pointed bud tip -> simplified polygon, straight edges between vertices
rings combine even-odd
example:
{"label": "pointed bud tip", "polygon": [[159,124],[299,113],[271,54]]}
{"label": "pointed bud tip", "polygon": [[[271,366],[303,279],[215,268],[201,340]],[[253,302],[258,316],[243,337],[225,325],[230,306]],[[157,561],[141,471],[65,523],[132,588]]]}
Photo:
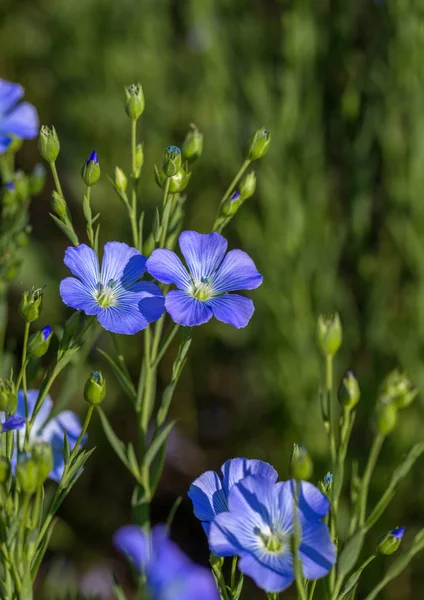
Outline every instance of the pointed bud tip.
{"label": "pointed bud tip", "polygon": [[87,165],[91,162],[98,164],[98,156],[96,151],[94,150],[93,150],[88,159],[86,163]]}

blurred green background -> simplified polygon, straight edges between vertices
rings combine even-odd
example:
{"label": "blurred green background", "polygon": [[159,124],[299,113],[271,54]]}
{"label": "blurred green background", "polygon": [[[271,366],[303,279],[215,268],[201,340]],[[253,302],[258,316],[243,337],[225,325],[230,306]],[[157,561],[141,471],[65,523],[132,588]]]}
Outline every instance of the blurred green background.
{"label": "blurred green background", "polygon": [[[242,161],[245,142],[255,129],[266,125],[273,137],[269,155],[255,165],[259,188],[226,230],[231,246],[246,249],[264,276],[264,285],[252,294],[257,310],[248,329],[239,331],[215,322],[197,329],[190,359],[174,397],[172,415],[179,418],[153,512],[154,520],[163,520],[178,495],[185,496],[174,524],[174,538],[195,558],[207,562],[207,544],[186,495],[189,484],[202,470],[217,468],[229,457],[244,455],[269,460],[286,479],[292,442],[303,442],[314,456],[316,481],[329,469],[327,443],[321,423],[317,391],[322,379],[322,364],[313,339],[318,313],[339,310],[344,326],[344,346],[336,361],[337,380],[351,367],[359,379],[363,393],[350,451],[363,466],[373,434],[370,420],[378,387],[386,372],[397,366],[407,369],[414,382],[424,390],[424,0],[104,0],[0,0],[0,77],[24,84],[27,98],[37,106],[42,123],[55,124],[63,147],[57,165],[77,230],[83,234],[81,165],[95,148],[104,174],[92,193],[94,209],[101,211],[101,241],[130,239],[127,218],[107,179],[116,164],[128,169],[130,123],[123,109],[123,86],[140,80],[147,100],[139,131],[146,157],[139,200],[150,216],[161,198],[152,173],[167,144],[181,144],[190,122],[194,122],[205,135],[205,152],[193,172],[187,204],[187,227],[209,232],[220,197]],[[98,447],[82,479],[64,504],[41,579],[49,589],[42,597],[60,598],[70,584],[108,596],[111,569],[130,582],[125,565],[111,548],[112,531],[130,519],[131,481],[109,447],[96,421],[88,442]],[[9,348],[19,350],[23,329],[16,310],[20,292],[29,287],[46,285],[43,323],[59,324],[69,313],[58,296],[58,282],[66,273],[62,260],[67,243],[48,215],[52,182],[49,178],[44,194],[31,207],[33,234],[21,272],[10,293]],[[402,486],[386,517],[376,525],[364,557],[372,550],[373,538],[398,525],[406,525],[405,547],[423,522],[424,486],[422,459]],[[373,481],[371,503],[380,495],[401,455],[423,435],[424,407],[422,394],[410,409],[403,411],[396,431],[388,439]],[[379,597],[405,600],[419,597],[424,588],[421,556]],[[127,401],[114,386],[111,375],[106,408],[119,435],[134,436],[132,416]],[[93,365],[108,371],[100,354],[92,352],[75,377],[75,391],[69,401],[76,411],[83,413],[82,386]],[[391,561],[378,559],[364,573],[357,598],[364,598]],[[39,159],[35,142],[26,143],[18,156],[19,167],[30,170]],[[124,343],[134,376],[139,370],[141,340],[132,337]],[[244,598],[263,597],[247,585]],[[59,402],[63,378],[52,392]],[[164,364],[160,382],[166,381],[170,364]],[[106,348],[110,340],[104,335],[97,345]]]}

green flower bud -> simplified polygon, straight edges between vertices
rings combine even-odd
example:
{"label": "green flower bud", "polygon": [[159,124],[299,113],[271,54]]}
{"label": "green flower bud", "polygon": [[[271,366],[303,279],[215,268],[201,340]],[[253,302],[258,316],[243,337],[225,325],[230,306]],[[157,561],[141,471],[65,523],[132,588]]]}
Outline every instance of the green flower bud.
{"label": "green flower bud", "polygon": [[100,371],[93,371],[91,375],[87,381],[84,388],[84,399],[91,405],[96,405],[101,403],[104,399],[106,395],[106,381],[103,377]]}
{"label": "green flower bud", "polygon": [[385,535],[379,538],[377,545],[377,553],[384,555],[390,555],[397,551],[401,543],[404,533],[405,529],[402,527],[389,532]]}
{"label": "green flower bud", "polygon": [[0,411],[15,413],[17,406],[17,395],[15,392],[13,382],[9,380],[4,379],[0,379]]}
{"label": "green flower bud", "polygon": [[135,158],[135,178],[139,178],[144,162],[144,154],[143,145],[139,143],[136,147]]}
{"label": "green flower bud", "polygon": [[55,129],[53,126],[51,129],[47,126],[41,126],[38,142],[38,145],[41,156],[48,162],[51,163],[55,162],[59,154],[60,148],[60,143]]}
{"label": "green flower bud", "polygon": [[127,186],[128,181],[126,176],[123,170],[119,167],[115,167],[115,185],[118,191],[122,193],[125,193]]}
{"label": "green flower bud", "polygon": [[184,160],[189,161],[193,161],[199,158],[203,151],[203,135],[194,124],[190,124],[190,128],[183,142],[182,147],[182,153]]}
{"label": "green flower bud", "polygon": [[352,410],[358,404],[360,397],[360,390],[358,382],[354,375],[352,371],[349,371],[343,379],[338,392],[338,397],[340,404],[350,410]]}
{"label": "green flower bud", "polygon": [[210,553],[209,561],[212,568],[215,568],[219,570],[222,569],[224,563],[224,559],[223,557],[219,557],[215,555],[212,553]]}
{"label": "green flower bud", "polygon": [[247,151],[247,158],[250,160],[256,160],[261,158],[267,154],[271,141],[271,133],[267,129],[263,128],[254,133],[249,141]]}
{"label": "green flower bud", "polygon": [[11,207],[16,205],[17,197],[17,193],[15,183],[11,181],[7,183],[2,187],[2,200],[4,205]]}
{"label": "green flower bud", "polygon": [[318,483],[318,487],[322,493],[327,494],[328,496],[331,491],[333,483],[333,475],[331,472],[327,472],[327,474],[325,475],[323,480]]}
{"label": "green flower bud", "polygon": [[51,339],[53,334],[51,326],[47,326],[42,329],[34,334],[29,338],[28,345],[28,354],[31,358],[35,357],[40,358],[45,355],[49,347]]}
{"label": "green flower bud", "polygon": [[254,195],[256,188],[256,177],[254,172],[252,171],[243,178],[240,183],[240,195],[243,202]]}
{"label": "green flower bud", "polygon": [[38,319],[40,315],[42,304],[43,294],[42,289],[34,289],[29,291],[25,291],[22,296],[19,306],[19,311],[20,315],[25,322],[30,323]]}
{"label": "green flower bud", "polygon": [[66,219],[68,216],[68,208],[65,199],[55,191],[53,191],[52,196],[51,204],[53,212],[62,220]]}
{"label": "green flower bud", "polygon": [[183,167],[181,167],[177,174],[172,177],[168,178],[165,175],[163,171],[159,171],[155,164],[155,174],[156,180],[159,186],[163,188],[167,179],[169,179],[169,193],[178,193],[183,192],[186,188],[191,178],[191,173],[187,173]]}
{"label": "green flower bud", "polygon": [[36,464],[31,455],[22,455],[18,457],[16,469],[16,477],[22,492],[29,494],[34,494],[38,488],[38,469]]}
{"label": "green flower bud", "polygon": [[125,87],[125,109],[127,113],[131,120],[135,121],[139,119],[142,114],[144,110],[145,104],[144,96],[142,87],[140,83],[136,84],[132,84]]}
{"label": "green flower bud", "polygon": [[232,196],[226,200],[222,206],[221,211],[225,216],[234,216],[240,207],[243,202],[241,197],[240,192],[237,191],[232,194]]}
{"label": "green flower bud", "polygon": [[342,340],[342,328],[340,318],[337,312],[332,315],[320,315],[318,319],[316,335],[317,344],[322,353],[326,356],[334,356],[340,347]]}
{"label": "green flower bud", "polygon": [[309,454],[306,449],[302,446],[295,444],[294,443],[293,447],[290,464],[290,468],[292,477],[298,480],[307,480],[311,477],[313,470],[313,464]]}
{"label": "green flower bud", "polygon": [[177,174],[181,167],[182,158],[180,149],[176,146],[168,146],[165,153],[162,168],[163,172],[166,177],[172,177]]}
{"label": "green flower bud", "polygon": [[41,442],[34,447],[32,453],[32,457],[36,465],[37,469],[37,482],[38,488],[42,486],[48,477],[54,466],[52,447],[46,442]]}
{"label": "green flower bud", "polygon": [[376,419],[376,423],[378,432],[383,436],[389,435],[395,427],[397,422],[397,414],[398,410],[395,404],[387,404],[381,403],[377,406]]}
{"label": "green flower bud", "polygon": [[100,167],[96,151],[93,151],[88,159],[84,164],[82,168],[81,175],[84,182],[88,188],[96,184],[100,177]]}
{"label": "green flower bud", "polygon": [[30,195],[33,196],[38,195],[42,190],[44,186],[46,177],[46,172],[44,166],[39,162],[34,168],[29,178],[29,187]]}
{"label": "green flower bud", "polygon": [[23,201],[27,199],[29,195],[29,183],[28,179],[26,175],[23,171],[16,171],[14,181],[15,185],[16,193],[18,200]]}
{"label": "green flower bud", "polygon": [[402,373],[398,370],[393,370],[385,379],[381,387],[380,394],[381,399],[387,403],[394,403],[399,410],[410,405],[416,397],[419,390],[412,383],[405,373]]}
{"label": "green flower bud", "polygon": [[4,457],[0,457],[0,484],[2,484],[6,483],[10,473],[10,463],[8,459]]}

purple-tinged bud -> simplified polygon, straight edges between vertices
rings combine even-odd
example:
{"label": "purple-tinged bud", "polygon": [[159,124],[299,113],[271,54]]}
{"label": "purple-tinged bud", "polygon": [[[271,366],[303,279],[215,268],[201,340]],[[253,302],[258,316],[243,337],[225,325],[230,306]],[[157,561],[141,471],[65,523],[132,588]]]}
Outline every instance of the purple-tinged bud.
{"label": "purple-tinged bud", "polygon": [[242,204],[243,200],[239,191],[235,191],[224,203],[221,210],[224,216],[234,216]]}
{"label": "purple-tinged bud", "polygon": [[84,182],[88,187],[95,185],[100,177],[100,167],[96,151],[93,151],[90,155],[88,159],[82,168],[81,175]]}
{"label": "purple-tinged bud", "polygon": [[401,543],[404,534],[405,528],[401,527],[393,530],[380,538],[379,538],[377,546],[377,552],[384,555],[390,555],[397,551]]}
{"label": "purple-tinged bud", "polygon": [[39,331],[33,334],[30,338],[28,342],[28,356],[33,357],[40,358],[45,355],[49,347],[50,343],[53,333],[52,328],[48,325],[43,328]]}

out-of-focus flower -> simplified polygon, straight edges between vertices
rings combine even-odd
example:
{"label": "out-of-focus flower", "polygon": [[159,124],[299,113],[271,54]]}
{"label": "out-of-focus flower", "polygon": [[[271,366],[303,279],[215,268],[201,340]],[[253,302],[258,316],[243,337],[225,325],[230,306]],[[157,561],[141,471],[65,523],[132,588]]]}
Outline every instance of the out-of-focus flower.
{"label": "out-of-focus flower", "polygon": [[[82,429],[81,423],[76,414],[69,410],[62,411],[48,421],[53,405],[53,400],[47,395],[41,408],[37,414],[31,429],[29,441],[31,446],[41,442],[46,442],[51,445],[53,453],[53,467],[48,477],[59,483],[63,473],[64,465],[63,449],[65,432],[68,439],[70,451],[74,448]],[[38,396],[39,390],[31,389],[27,391],[28,417],[32,416]],[[18,399],[17,416],[25,418],[25,406],[23,389],[18,392]],[[13,467],[16,468],[17,455],[16,450],[12,462]]]}
{"label": "out-of-focus flower", "polygon": [[152,600],[214,600],[219,600],[218,592],[211,573],[205,568],[193,563],[169,537],[167,529],[161,525],[154,527],[150,536],[145,535],[139,527],[132,525],[121,527],[114,536],[115,547],[127,557],[138,571],[144,573]]}
{"label": "out-of-focus flower", "polygon": [[241,458],[234,458],[226,461],[221,468],[222,478],[215,471],[208,471],[204,473],[191,484],[188,495],[193,503],[194,513],[197,518],[202,521],[203,528],[207,534],[210,528],[210,524],[216,515],[228,510],[228,496],[232,487],[241,480],[249,475],[258,475],[275,483],[278,479],[278,475],[275,469],[267,463],[260,460]]}
{"label": "out-of-focus flower", "polygon": [[149,273],[158,280],[164,283],[177,285],[178,290],[169,291],[165,300],[165,307],[175,322],[185,326],[196,326],[207,322],[214,316],[219,320],[239,328],[247,325],[254,311],[254,306],[251,300],[240,295],[227,293],[232,291],[258,288],[262,282],[262,277],[251,258],[242,250],[232,250],[226,254],[228,241],[218,233],[202,234],[192,231],[184,231],[179,238],[179,245],[187,264],[188,270],[183,264],[180,259],[173,251],[166,249],[156,249],[148,260],[146,266]]}
{"label": "out-of-focus flower", "polygon": [[0,433],[3,433],[23,428],[25,424],[25,418],[22,417],[16,414],[15,414],[7,418],[4,422],[0,424]]}
{"label": "out-of-focus flower", "polygon": [[[211,524],[208,537],[211,551],[217,556],[221,557],[238,555],[240,559],[238,564],[240,571],[251,577],[257,585],[268,592],[278,592],[287,588],[294,581],[292,545],[294,527],[293,520],[296,482],[290,481],[277,483],[259,476],[248,476],[232,487],[229,494],[227,512],[222,512],[215,517]],[[336,560],[336,551],[327,526],[322,521],[329,509],[330,504],[326,496],[310,483],[302,481],[299,485],[298,516],[301,533],[299,552],[305,578],[315,580],[324,576],[330,571]]]}
{"label": "out-of-focus flower", "polygon": [[34,106],[27,102],[19,102],[22,98],[24,94],[24,89],[20,84],[12,83],[4,80],[0,78],[0,154],[6,151],[11,143],[14,136],[24,139],[32,139],[36,137],[38,133],[39,122],[37,112]]}
{"label": "out-of-focus flower", "polygon": [[147,281],[139,281],[145,270],[146,258],[137,250],[119,242],[109,242],[105,244],[101,270],[99,260],[94,250],[84,244],[68,248],[65,253],[64,263],[78,279],[69,276],[60,283],[60,293],[64,303],[73,308],[84,311],[88,315],[95,315],[100,323],[106,330],[121,334],[134,334],[146,328],[149,323],[157,320],[164,313],[164,297],[157,285]]}

